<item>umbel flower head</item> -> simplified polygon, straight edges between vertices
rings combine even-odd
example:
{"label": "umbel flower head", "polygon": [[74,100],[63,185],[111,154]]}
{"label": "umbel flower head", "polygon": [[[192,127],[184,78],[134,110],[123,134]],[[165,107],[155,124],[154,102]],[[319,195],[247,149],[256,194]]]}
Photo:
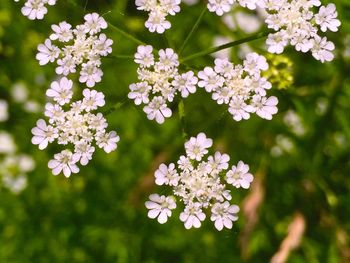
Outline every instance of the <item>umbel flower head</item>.
{"label": "umbel flower head", "polygon": [[117,143],[120,139],[116,132],[106,132],[108,124],[102,113],[92,113],[98,108],[104,106],[105,102],[103,93],[88,89],[83,89],[83,99],[71,103],[71,99],[73,94],[72,87],[73,83],[64,76],[61,80],[52,82],[51,87],[46,91],[47,96],[53,98],[54,103],[47,103],[45,107],[45,115],[49,118],[48,123],[42,119],[38,119],[36,127],[32,129],[33,138],[32,143],[39,146],[39,149],[45,149],[48,145],[56,140],[58,144],[62,145],[71,146],[72,150],[68,148],[59,153],[55,154],[53,159],[47,164],[55,176],[62,172],[67,178],[73,173],[78,173],[79,169],[77,165],[80,161],[80,165],[87,165],[95,151],[95,146],[101,148],[107,153],[114,151],[117,147]]}
{"label": "umbel flower head", "polygon": [[178,70],[179,63],[177,54],[170,48],[158,50],[159,60],[155,61],[152,46],[148,45],[149,46],[139,46],[135,55],[135,62],[140,65],[137,70],[139,82],[129,85],[130,90],[128,97],[134,100],[136,105],[145,104],[144,111],[147,115],[148,119],[152,120],[154,119],[160,124],[164,122],[166,118],[170,117],[172,113],[171,109],[168,107],[167,102],[172,102],[177,92],[180,92],[182,97],[186,97],[191,93],[195,93],[196,89],[196,85],[198,80],[192,71],[190,71],[180,74]]}
{"label": "umbel flower head", "polygon": [[142,10],[150,13],[148,19],[145,23],[145,27],[151,32],[156,32],[160,34],[164,33],[164,31],[170,28],[172,24],[165,19],[169,15],[174,15],[180,11],[180,6],[181,0],[136,0],[135,3],[138,10]]}
{"label": "umbel flower head", "polygon": [[265,6],[265,0],[208,0],[208,2],[207,7],[210,12],[215,12],[218,16],[222,16],[223,14],[231,11],[234,4],[237,3],[243,7],[246,7],[252,10],[256,9],[257,7],[261,8]]}
{"label": "umbel flower head", "polygon": [[276,106],[278,102],[277,98],[273,96],[267,98],[266,91],[272,87],[271,83],[265,78],[261,76],[261,72],[268,69],[268,65],[265,58],[255,53],[250,53],[247,56],[242,65],[235,65],[228,61],[228,59],[215,59],[215,64],[214,68],[210,67],[205,67],[204,70],[199,72],[198,75],[199,79],[198,86],[204,88],[207,92],[212,93],[212,99],[217,101],[218,104],[227,104],[229,108],[228,109],[234,120],[239,121],[243,119],[249,119],[251,113],[255,113],[262,118],[270,120],[272,119],[272,115],[276,114],[278,110]]}
{"label": "umbel flower head", "polygon": [[186,155],[181,155],[176,164],[172,163],[168,165],[161,164],[155,174],[155,183],[158,185],[165,185],[171,188],[173,195],[168,196],[155,194],[150,195],[149,200],[145,204],[149,210],[148,215],[152,219],[157,218],[158,222],[164,224],[172,214],[172,210],[176,208],[176,199],[184,205],[184,208],[180,215],[180,220],[183,222],[186,229],[195,228],[199,228],[206,217],[206,212],[210,212],[210,220],[214,222],[216,229],[220,231],[224,228],[232,229],[232,223],[238,219],[239,206],[230,203],[232,198],[231,192],[226,186],[248,189],[253,179],[253,175],[249,173],[249,166],[240,161],[237,166],[233,166],[229,170],[229,155],[221,153],[217,151],[214,155],[208,155],[208,150],[213,144],[212,140],[206,137],[205,133],[200,133],[196,137],[192,137],[185,144]]}
{"label": "umbel flower head", "polygon": [[[336,32],[341,24],[337,17],[336,5],[332,4],[325,6],[321,6],[320,0],[266,0],[266,10],[268,15],[265,21],[268,27],[278,32],[270,33],[266,42],[268,47],[268,51],[272,53],[281,54],[289,43],[294,46],[296,50],[304,53],[311,51],[314,58],[322,62],[333,60],[334,56],[332,52],[335,48],[334,44],[325,37],[319,36],[319,30],[325,32],[328,30]],[[318,13],[313,13],[313,8],[320,6]]]}
{"label": "umbel flower head", "polygon": [[[21,10],[22,14],[27,17],[31,20],[39,19],[40,20],[44,18],[48,11],[46,5],[51,5],[51,6],[56,4],[56,0],[27,0]],[[19,0],[15,0],[15,2],[19,2]]]}
{"label": "umbel flower head", "polygon": [[[56,70],[57,74],[66,76],[80,69],[80,76],[79,81],[82,83],[86,83],[87,87],[92,87],[101,80],[103,73],[100,68],[101,64],[101,57],[106,56],[112,52],[112,47],[113,41],[104,34],[99,32],[103,29],[107,29],[107,22],[100,16],[96,13],[84,15],[85,23],[77,26],[73,29],[71,25],[64,21],[56,25],[52,25],[53,32],[50,36],[43,44],[39,44],[36,57],[40,65],[44,65],[50,62],[56,61],[57,65]],[[54,41],[59,43],[56,45],[52,42]]]}

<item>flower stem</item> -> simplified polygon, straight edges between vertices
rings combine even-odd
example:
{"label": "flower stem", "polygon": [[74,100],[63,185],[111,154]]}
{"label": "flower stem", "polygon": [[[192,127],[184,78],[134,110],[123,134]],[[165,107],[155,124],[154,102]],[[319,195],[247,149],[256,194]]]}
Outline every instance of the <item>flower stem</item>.
{"label": "flower stem", "polygon": [[195,31],[198,27],[200,23],[206,12],[207,8],[207,6],[205,6],[197,20],[193,26],[191,30],[184,41],[178,52],[179,57],[185,48],[189,40],[192,36]]}
{"label": "flower stem", "polygon": [[103,115],[106,116],[112,113],[120,108],[125,104],[127,100],[122,101],[117,103],[113,106],[104,112]]}
{"label": "flower stem", "polygon": [[181,99],[178,105],[178,112],[181,125],[182,131],[182,136],[185,141],[189,140],[188,139],[188,135],[186,131],[185,113],[185,111],[184,103],[183,99]]}
{"label": "flower stem", "polygon": [[201,51],[192,55],[186,57],[179,61],[182,63],[186,61],[194,59],[200,57],[217,52],[218,51],[232,47],[245,43],[255,40],[265,37],[273,31],[269,30],[267,31],[263,31],[245,38],[243,38],[239,40],[230,42],[216,47],[212,47],[208,49]]}
{"label": "flower stem", "polygon": [[128,39],[139,45],[147,45],[144,42],[140,40],[128,33],[118,27],[114,25],[109,22],[108,23],[110,27],[111,27],[119,33]]}

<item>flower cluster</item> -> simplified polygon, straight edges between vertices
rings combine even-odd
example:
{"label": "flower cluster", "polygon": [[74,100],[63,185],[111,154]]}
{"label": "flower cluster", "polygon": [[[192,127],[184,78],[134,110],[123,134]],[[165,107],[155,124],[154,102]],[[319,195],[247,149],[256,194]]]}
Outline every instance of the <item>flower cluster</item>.
{"label": "flower cluster", "polygon": [[[60,75],[66,76],[77,71],[77,66],[80,66],[80,76],[79,81],[86,84],[88,87],[92,87],[101,80],[103,73],[100,68],[101,64],[101,57],[106,56],[112,52],[112,47],[113,41],[107,38],[105,34],[99,32],[102,30],[107,28],[107,22],[100,16],[96,13],[84,15],[85,23],[77,26],[73,30],[71,25],[64,21],[56,25],[52,25],[53,32],[48,39],[45,40],[44,44],[39,44],[38,49],[38,53],[36,57],[40,65],[44,65],[50,62],[57,61],[56,73]],[[53,44],[52,41],[58,41],[63,45],[61,48]]]}
{"label": "flower cluster", "polygon": [[69,110],[65,111],[63,107],[70,103],[73,94],[72,87],[72,81],[64,77],[58,81],[54,81],[46,92],[47,96],[53,98],[54,103],[47,103],[45,107],[45,114],[49,119],[49,125],[42,119],[38,119],[36,127],[32,129],[33,138],[32,143],[39,146],[41,150],[47,147],[48,143],[51,143],[56,140],[58,144],[65,145],[73,144],[74,151],[66,149],[59,153],[55,154],[53,159],[47,164],[55,176],[62,172],[67,178],[73,173],[79,172],[78,161],[82,165],[86,165],[90,161],[95,150],[94,144],[103,149],[107,153],[109,153],[117,148],[117,144],[119,137],[115,131],[107,132],[106,129],[108,125],[102,113],[93,114],[98,107],[102,107],[105,103],[103,93],[88,89],[83,90],[83,99],[69,104]]}
{"label": "flower cluster", "polygon": [[222,16],[223,14],[228,12],[231,11],[231,10],[233,6],[236,2],[243,7],[246,7],[252,10],[257,9],[255,8],[259,7],[263,8],[265,5],[265,0],[208,0],[208,2],[207,7],[210,12],[215,12],[218,16]]}
{"label": "flower cluster", "polygon": [[239,121],[243,119],[249,119],[251,113],[255,113],[262,118],[271,120],[273,114],[277,113],[278,110],[276,106],[278,102],[277,98],[273,96],[269,97],[266,97],[266,90],[271,89],[271,83],[265,78],[261,76],[261,71],[268,70],[268,65],[265,58],[255,53],[249,53],[243,63],[243,65],[234,65],[226,59],[215,59],[215,68],[205,67],[204,70],[199,72],[198,75],[199,79],[198,86],[204,88],[208,92],[212,93],[213,100],[216,100],[218,104],[227,104],[229,107],[229,111],[232,115],[234,120]]}
{"label": "flower cluster", "polygon": [[230,185],[236,188],[241,188],[248,189],[253,179],[253,175],[249,173],[249,166],[240,161],[237,166],[233,166],[229,171],[229,163],[230,157],[226,154],[218,152],[205,158],[208,153],[208,149],[212,146],[213,142],[204,133],[200,133],[196,137],[192,137],[185,144],[186,156],[181,155],[177,163],[177,167],[173,162],[168,166],[162,163],[159,168],[155,173],[155,183],[158,185],[166,185],[172,187],[173,196],[167,196],[155,194],[150,195],[150,201],[146,201],[145,205],[149,209],[148,216],[151,218],[157,218],[158,222],[164,224],[171,215],[172,210],[176,208],[176,197],[184,203],[184,210],[180,215],[180,219],[184,224],[185,228],[189,229],[193,227],[199,228],[206,217],[206,215],[203,210],[211,210],[211,215],[210,219],[214,222],[216,229],[220,231],[225,227],[231,230],[232,226],[232,222],[238,219],[237,214],[240,208],[236,205],[232,205],[228,202],[232,199],[231,192],[225,186]]}
{"label": "flower cluster", "polygon": [[145,23],[146,28],[148,28],[150,32],[156,32],[160,34],[171,27],[171,23],[166,20],[167,15],[174,15],[180,11],[180,6],[181,0],[136,0],[135,2],[137,9],[149,12],[149,16],[147,21]]}
{"label": "flower cluster", "polygon": [[152,120],[154,119],[160,124],[164,122],[164,120],[172,115],[171,109],[167,106],[167,102],[172,102],[177,92],[180,92],[182,97],[186,97],[191,93],[195,93],[196,89],[196,85],[198,80],[192,71],[181,74],[178,71],[179,62],[178,60],[178,56],[172,49],[168,48],[164,50],[159,50],[159,60],[155,61],[153,54],[153,47],[148,45],[149,46],[139,46],[135,55],[135,62],[140,65],[137,71],[140,82],[131,84],[129,87],[131,91],[129,92],[128,97],[134,100],[135,104],[139,105],[142,103],[146,104],[143,110],[147,115],[148,119]]}
{"label": "flower cluster", "polygon": [[[21,10],[22,14],[27,17],[31,20],[39,19],[40,20],[44,18],[48,11],[46,5],[50,5],[52,6],[56,4],[56,0],[27,0]],[[19,2],[19,0],[15,0],[15,2]]]}
{"label": "flower cluster", "polygon": [[266,0],[266,10],[269,13],[265,21],[269,28],[270,28],[278,32],[269,34],[268,38],[266,42],[269,52],[278,54],[282,53],[285,47],[289,44],[293,45],[297,51],[306,52],[311,51],[314,58],[323,62],[333,60],[334,56],[332,52],[335,48],[333,43],[326,38],[319,35],[319,28],[322,32],[326,32],[329,28],[330,31],[336,32],[341,23],[337,18],[337,12],[334,4],[329,4],[326,6],[321,6],[317,14],[313,13],[312,8],[322,5],[319,0]]}

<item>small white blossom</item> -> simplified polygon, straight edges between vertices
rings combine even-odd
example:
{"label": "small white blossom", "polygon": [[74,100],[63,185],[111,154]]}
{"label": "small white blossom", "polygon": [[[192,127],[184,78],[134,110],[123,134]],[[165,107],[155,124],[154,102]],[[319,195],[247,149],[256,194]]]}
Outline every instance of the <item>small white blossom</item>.
{"label": "small white blossom", "polygon": [[236,221],[238,218],[237,214],[239,211],[239,207],[236,205],[230,205],[227,201],[223,203],[217,203],[212,207],[211,212],[212,212],[211,219],[215,224],[216,229],[220,231],[225,227],[229,229],[233,228],[232,227],[232,222]]}
{"label": "small white blossom", "polygon": [[[21,11],[23,15],[28,17],[31,20],[39,19],[40,20],[44,18],[48,11],[46,5],[55,5],[56,1],[57,0],[27,0],[21,10]],[[20,0],[14,0],[17,2]]]}
{"label": "small white blossom", "polygon": [[171,210],[175,209],[176,208],[176,204],[173,198],[164,196],[164,195],[160,196],[157,194],[153,194],[149,196],[150,201],[146,201],[145,205],[146,205],[147,209],[149,209],[148,216],[149,217],[153,219],[156,218],[160,224],[162,224],[166,223],[168,219],[172,214]]}
{"label": "small white blossom", "polygon": [[73,83],[73,82],[65,77],[63,77],[59,82],[57,81],[52,82],[50,87],[51,88],[46,91],[46,95],[51,98],[60,105],[64,105],[70,101],[73,95],[72,87]]}
{"label": "small white blossom", "polygon": [[201,226],[201,221],[204,221],[206,217],[201,208],[201,207],[200,203],[196,203],[186,206],[185,210],[180,214],[180,220],[183,222],[186,229],[189,229],[193,227],[198,228]]}
{"label": "small white blossom", "polygon": [[197,137],[191,137],[189,141],[185,143],[186,154],[188,155],[190,159],[194,159],[198,161],[200,161],[204,155],[208,153],[207,149],[211,147],[213,143],[212,139],[207,138],[205,134],[204,133],[200,133]]}
{"label": "small white blossom", "polygon": [[3,122],[7,120],[9,116],[8,111],[8,105],[7,101],[3,100],[0,100],[0,122]]}
{"label": "small white blossom", "polygon": [[171,163],[168,168],[165,164],[161,164],[158,169],[155,173],[155,179],[156,177],[155,183],[158,185],[163,185],[177,186],[179,178],[176,170],[175,169],[175,165],[172,163]]}
{"label": "small white blossom", "polygon": [[48,164],[48,167],[53,170],[52,171],[53,175],[57,175],[62,172],[63,172],[64,176],[66,177],[70,177],[71,173],[78,173],[79,171],[79,167],[75,164],[79,161],[78,160],[77,156],[72,153],[71,151],[67,150],[63,150],[62,152],[54,155],[54,159],[50,160]]}
{"label": "small white blossom", "polygon": [[180,6],[181,0],[136,0],[135,2],[137,9],[149,12],[149,16],[148,19],[145,23],[145,27],[151,32],[156,32],[160,34],[164,33],[165,31],[171,27],[171,23],[165,19],[169,15],[174,15],[180,11]]}
{"label": "small white blossom", "polygon": [[241,188],[248,189],[250,186],[250,184],[253,180],[253,175],[249,173],[248,174],[249,168],[249,166],[241,161],[239,161],[237,165],[238,166],[232,166],[231,170],[227,172],[226,177],[226,182],[230,184],[237,188],[243,187]]}

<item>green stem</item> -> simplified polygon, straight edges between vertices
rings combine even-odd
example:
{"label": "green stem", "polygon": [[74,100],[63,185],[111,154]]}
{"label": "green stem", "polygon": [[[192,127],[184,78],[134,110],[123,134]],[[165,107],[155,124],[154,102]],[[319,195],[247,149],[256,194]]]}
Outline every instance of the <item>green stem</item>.
{"label": "green stem", "polygon": [[116,103],[116,104],[107,110],[103,113],[104,115],[105,116],[106,116],[121,108],[126,102],[126,100],[124,100],[124,101]]}
{"label": "green stem", "polygon": [[126,55],[112,54],[107,56],[104,58],[117,59],[134,59],[134,55]]}
{"label": "green stem", "polygon": [[216,47],[212,47],[210,48],[199,52],[184,58],[181,60],[179,61],[182,63],[186,61],[190,60],[207,55],[217,52],[221,50],[236,46],[241,44],[249,42],[255,40],[265,37],[273,31],[268,30],[270,31],[266,31],[258,33],[242,39],[235,41],[230,42]]}
{"label": "green stem", "polygon": [[179,57],[185,48],[189,40],[192,36],[195,31],[198,27],[200,23],[206,12],[207,8],[207,6],[205,6],[197,20],[189,33],[183,43],[178,52]]}
{"label": "green stem", "polygon": [[181,99],[178,105],[178,112],[180,120],[182,131],[182,135],[184,140],[187,141],[188,139],[188,135],[186,131],[185,113],[185,111],[184,103],[183,99]]}
{"label": "green stem", "polygon": [[111,27],[119,33],[128,39],[134,42],[139,45],[147,45],[142,41],[140,40],[128,33],[118,27],[114,25],[109,22],[108,23],[110,27]]}

